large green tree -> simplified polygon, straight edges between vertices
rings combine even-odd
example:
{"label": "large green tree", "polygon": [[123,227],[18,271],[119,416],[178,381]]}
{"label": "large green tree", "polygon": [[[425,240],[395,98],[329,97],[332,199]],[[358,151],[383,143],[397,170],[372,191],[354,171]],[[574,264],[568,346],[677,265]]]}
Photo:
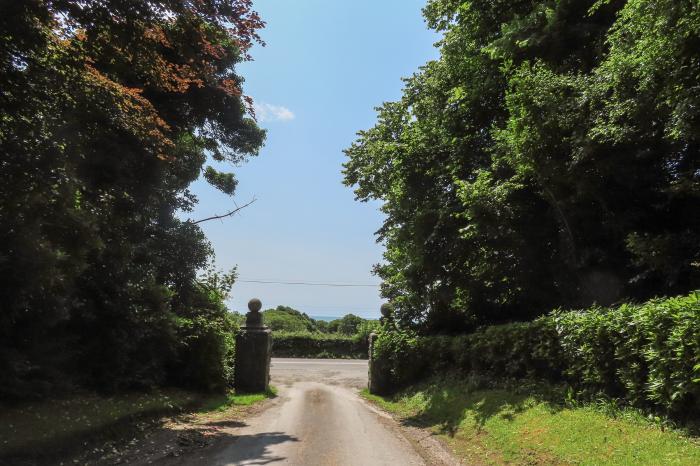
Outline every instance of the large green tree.
{"label": "large green tree", "polygon": [[435,331],[463,330],[482,323],[529,318],[557,306],[577,306],[686,291],[700,285],[700,158],[698,148],[700,7],[696,1],[606,0],[431,0],[423,11],[429,26],[441,32],[440,57],[406,80],[402,99],[379,107],[376,127],[359,133],[359,139],[346,151],[345,178],[360,200],[380,199],[386,220],[378,235],[386,245],[385,262],[375,269],[383,280],[383,294],[395,302],[399,320]]}
{"label": "large green tree", "polygon": [[209,286],[197,279],[198,271],[211,262],[211,249],[196,222],[179,220],[177,211],[190,212],[197,199],[186,188],[201,175],[222,192],[233,195],[236,184],[234,176],[205,165],[208,155],[218,162],[240,162],[257,152],[265,137],[252,118],[252,101],[242,94],[242,80],[234,66],[245,59],[263,24],[247,0],[29,0],[25,1],[1,0],[0,5],[0,291],[0,371],[3,390],[22,395],[26,386],[35,391],[65,379],[66,372],[83,382],[105,388],[160,383],[168,379],[168,370],[186,360],[187,339],[180,333],[203,315],[225,327],[226,313],[219,305],[226,286]]}

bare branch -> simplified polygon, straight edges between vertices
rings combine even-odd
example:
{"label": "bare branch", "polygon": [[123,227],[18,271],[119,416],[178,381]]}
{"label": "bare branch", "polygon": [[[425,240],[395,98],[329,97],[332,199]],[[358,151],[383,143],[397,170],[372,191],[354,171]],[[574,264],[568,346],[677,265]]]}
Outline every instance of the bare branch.
{"label": "bare branch", "polygon": [[221,219],[227,217],[233,216],[241,210],[249,206],[254,203],[258,199],[254,198],[252,200],[245,204],[241,206],[237,206],[236,209],[230,211],[224,214],[220,215],[216,215],[206,218],[195,221],[190,221],[191,223],[196,224],[212,220]]}

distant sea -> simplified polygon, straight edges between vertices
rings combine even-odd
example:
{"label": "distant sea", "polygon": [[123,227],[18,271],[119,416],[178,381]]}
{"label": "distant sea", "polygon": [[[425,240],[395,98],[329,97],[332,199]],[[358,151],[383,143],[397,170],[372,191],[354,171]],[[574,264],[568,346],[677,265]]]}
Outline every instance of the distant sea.
{"label": "distant sea", "polygon": [[310,315],[308,316],[316,320],[324,321],[329,322],[333,320],[339,319],[343,316],[320,316]]}
{"label": "distant sea", "polygon": [[[317,320],[322,320],[326,322],[330,322],[332,320],[342,319],[344,317],[342,316],[315,316],[309,315],[312,319]],[[359,316],[365,319],[379,319],[379,316],[370,316],[372,317]]]}
{"label": "distant sea", "polygon": [[[342,318],[342,316],[324,316],[310,315],[308,316],[316,320],[329,322],[335,320]],[[380,317],[378,316],[374,316],[368,317],[360,316],[366,319],[377,319]]]}

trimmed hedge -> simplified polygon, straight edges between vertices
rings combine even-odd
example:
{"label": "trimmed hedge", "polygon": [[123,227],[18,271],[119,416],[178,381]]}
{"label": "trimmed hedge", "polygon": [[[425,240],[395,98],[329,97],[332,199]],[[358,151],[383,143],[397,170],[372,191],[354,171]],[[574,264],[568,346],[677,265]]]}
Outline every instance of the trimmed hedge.
{"label": "trimmed hedge", "polygon": [[487,327],[468,335],[454,337],[418,335],[385,327],[375,343],[373,358],[386,367],[393,387],[399,388],[435,372],[456,369],[464,373],[474,372],[501,378],[540,378],[569,384],[579,397],[590,397],[602,393],[641,407],[652,408],[670,415],[697,416],[700,412],[700,291],[687,296],[653,300],[640,305],[628,304],[612,309],[596,307],[583,311],[556,311],[535,321]]}
{"label": "trimmed hedge", "polygon": [[366,339],[336,334],[326,334],[306,332],[273,332],[272,356],[277,357],[324,358],[368,359],[368,343]]}

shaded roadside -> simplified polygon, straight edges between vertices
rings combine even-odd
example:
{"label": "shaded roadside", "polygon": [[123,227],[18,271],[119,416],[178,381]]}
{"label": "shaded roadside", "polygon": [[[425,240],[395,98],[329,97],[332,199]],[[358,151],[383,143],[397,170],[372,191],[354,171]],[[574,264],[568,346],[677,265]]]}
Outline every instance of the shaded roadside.
{"label": "shaded roadside", "polygon": [[256,409],[260,402],[275,395],[271,393],[241,396],[227,395],[207,395],[176,390],[151,394],[132,394],[108,398],[88,396],[66,400],[54,400],[36,404],[4,409],[0,413],[3,446],[0,450],[0,465],[51,465],[66,462],[76,464],[134,464],[138,458],[157,458],[163,456],[177,456],[187,451],[208,445],[227,430],[245,425],[241,419]]}

